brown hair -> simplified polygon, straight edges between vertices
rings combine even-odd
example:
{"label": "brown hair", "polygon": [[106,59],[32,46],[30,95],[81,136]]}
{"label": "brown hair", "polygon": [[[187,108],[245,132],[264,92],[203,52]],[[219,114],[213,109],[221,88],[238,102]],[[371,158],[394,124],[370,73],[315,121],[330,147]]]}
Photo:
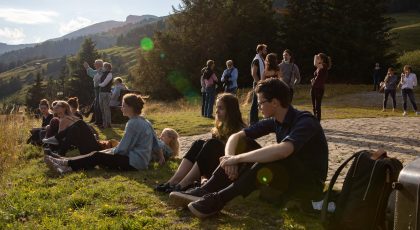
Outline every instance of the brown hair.
{"label": "brown hair", "polygon": [[117,76],[114,80],[114,81],[118,81],[119,83],[123,83],[123,82],[122,78],[118,77]]}
{"label": "brown hair", "polygon": [[266,99],[270,102],[274,98],[278,100],[283,108],[287,108],[290,104],[290,90],[287,84],[282,81],[282,80],[275,78],[270,78],[258,82],[256,89],[255,87],[255,92],[257,93],[261,93],[264,97]]}
{"label": "brown hair", "polygon": [[265,48],[267,48],[267,45],[263,44],[258,44],[256,50],[257,54],[258,53],[264,49]]}
{"label": "brown hair", "polygon": [[174,156],[178,156],[179,152],[180,145],[179,142],[178,137],[179,139],[179,135],[174,129],[170,128],[164,128],[161,134],[169,135],[168,136],[170,139],[171,137],[171,140],[169,144],[169,146],[173,152],[174,154]]}
{"label": "brown hair", "polygon": [[207,68],[209,68],[209,70],[214,63],[214,60],[208,60],[206,63]]}
{"label": "brown hair", "polygon": [[70,97],[67,102],[68,102],[68,103],[71,107],[76,109],[77,111],[79,107],[78,98],[76,97]]}
{"label": "brown hair", "polygon": [[104,62],[103,64],[103,68],[104,66],[107,71],[111,71],[112,70],[112,66],[111,63],[107,62]]}
{"label": "brown hair", "polygon": [[321,59],[323,63],[323,64],[327,66],[327,69],[330,69],[332,65],[331,58],[324,53],[319,53],[318,55]]}
{"label": "brown hair", "polygon": [[412,71],[412,67],[409,65],[405,65],[403,68],[404,71],[409,70],[410,74]]}
{"label": "brown hair", "polygon": [[135,113],[138,115],[140,115],[142,111],[143,107],[145,103],[143,98],[139,95],[133,93],[129,93],[129,94],[124,95],[123,100],[124,103],[130,107],[133,108],[134,113]]}
{"label": "brown hair", "polygon": [[215,121],[215,126],[212,130],[212,134],[217,138],[223,141],[226,141],[230,135],[239,131],[246,127],[245,123],[243,121],[237,97],[232,94],[228,93],[224,93],[217,96],[217,101],[222,102],[226,110],[226,116],[223,122],[217,119]]}
{"label": "brown hair", "polygon": [[46,106],[49,110],[50,108],[49,101],[47,99],[44,99],[40,100],[39,106]]}
{"label": "brown hair", "polygon": [[267,55],[266,60],[268,61],[268,65],[266,65],[265,69],[269,71],[278,71],[280,70],[278,64],[277,58],[277,54],[273,53],[271,53]]}
{"label": "brown hair", "polygon": [[65,115],[67,115],[71,116],[72,114],[70,109],[70,105],[65,101],[59,100],[58,102],[57,100],[55,106],[59,106],[65,109]]}

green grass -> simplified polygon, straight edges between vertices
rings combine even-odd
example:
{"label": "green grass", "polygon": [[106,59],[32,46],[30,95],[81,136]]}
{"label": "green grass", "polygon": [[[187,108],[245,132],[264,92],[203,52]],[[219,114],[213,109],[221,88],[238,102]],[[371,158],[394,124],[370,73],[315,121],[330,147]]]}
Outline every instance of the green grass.
{"label": "green grass", "polygon": [[392,25],[393,29],[390,31],[397,34],[398,38],[397,39],[397,44],[395,48],[398,52],[410,51],[420,49],[418,42],[420,39],[420,13],[405,13],[401,14],[394,14],[388,15],[396,19],[396,24]]}

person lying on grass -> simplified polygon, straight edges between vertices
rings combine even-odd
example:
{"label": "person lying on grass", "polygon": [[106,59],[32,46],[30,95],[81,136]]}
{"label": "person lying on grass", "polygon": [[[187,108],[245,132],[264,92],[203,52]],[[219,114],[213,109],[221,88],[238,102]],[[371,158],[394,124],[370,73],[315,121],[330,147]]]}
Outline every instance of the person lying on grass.
{"label": "person lying on grass", "polygon": [[[188,205],[189,210],[195,215],[201,218],[208,217],[221,211],[226,204],[237,196],[241,195],[245,197],[261,186],[273,186],[282,192],[281,198],[286,201],[296,197],[301,200],[302,205],[310,205],[311,200],[319,200],[322,196],[322,192],[328,169],[328,146],[324,132],[318,120],[309,112],[297,110],[290,105],[290,94],[288,86],[279,79],[271,78],[259,82],[255,90],[258,101],[258,106],[265,119],[260,121],[249,127],[230,136],[225,147],[225,156],[220,157],[220,165],[214,172],[212,176],[203,186],[183,192],[172,192],[169,199],[180,205]],[[237,155],[240,139],[256,139],[270,133],[275,133],[277,143]]]}
{"label": "person lying on grass", "polygon": [[161,192],[183,191],[187,189],[201,181],[201,177],[209,179],[213,172],[217,167],[219,163],[219,158],[224,155],[225,144],[230,135],[241,130],[246,126],[243,121],[239,107],[238,99],[233,94],[225,93],[218,96],[216,103],[216,110],[215,127],[211,130],[212,138],[207,140],[198,140],[194,141],[182,160],[175,174],[165,183],[158,185],[154,190]]}
{"label": "person lying on grass", "polygon": [[[53,170],[61,174],[73,171],[84,170],[91,169],[98,165],[104,167],[112,169],[128,171],[129,170],[138,170],[147,169],[152,156],[152,150],[155,150],[157,139],[153,128],[150,122],[140,115],[142,111],[145,102],[140,95],[132,94],[128,94],[123,97],[122,108],[123,115],[129,118],[125,128],[124,134],[119,144],[114,148],[101,151],[95,151],[88,154],[69,158],[53,158],[52,156],[46,155],[44,159],[48,166]],[[158,151],[159,155],[159,163],[163,164],[165,161],[162,151]]]}

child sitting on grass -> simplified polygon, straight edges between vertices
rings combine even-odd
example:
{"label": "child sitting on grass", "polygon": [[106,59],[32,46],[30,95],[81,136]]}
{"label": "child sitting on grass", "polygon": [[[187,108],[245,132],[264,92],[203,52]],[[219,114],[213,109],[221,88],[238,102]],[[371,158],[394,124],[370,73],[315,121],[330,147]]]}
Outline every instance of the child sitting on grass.
{"label": "child sitting on grass", "polygon": [[[158,140],[158,144],[163,153],[163,155],[165,159],[165,161],[171,158],[178,156],[179,152],[179,142],[178,140],[179,136],[177,132],[173,129],[169,128],[164,128]],[[154,160],[160,161],[159,160],[158,156],[154,156],[158,158]]]}

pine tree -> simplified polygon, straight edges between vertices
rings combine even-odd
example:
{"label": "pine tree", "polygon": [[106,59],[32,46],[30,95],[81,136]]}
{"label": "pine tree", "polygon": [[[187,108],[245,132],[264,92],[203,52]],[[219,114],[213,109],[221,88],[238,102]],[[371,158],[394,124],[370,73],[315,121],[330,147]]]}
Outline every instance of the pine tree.
{"label": "pine tree", "polygon": [[34,85],[28,89],[28,92],[26,96],[26,103],[27,107],[31,109],[35,109],[38,108],[39,101],[46,96],[44,94],[45,92],[45,88],[42,84],[42,80],[43,81],[40,73],[38,72],[36,76]]}

